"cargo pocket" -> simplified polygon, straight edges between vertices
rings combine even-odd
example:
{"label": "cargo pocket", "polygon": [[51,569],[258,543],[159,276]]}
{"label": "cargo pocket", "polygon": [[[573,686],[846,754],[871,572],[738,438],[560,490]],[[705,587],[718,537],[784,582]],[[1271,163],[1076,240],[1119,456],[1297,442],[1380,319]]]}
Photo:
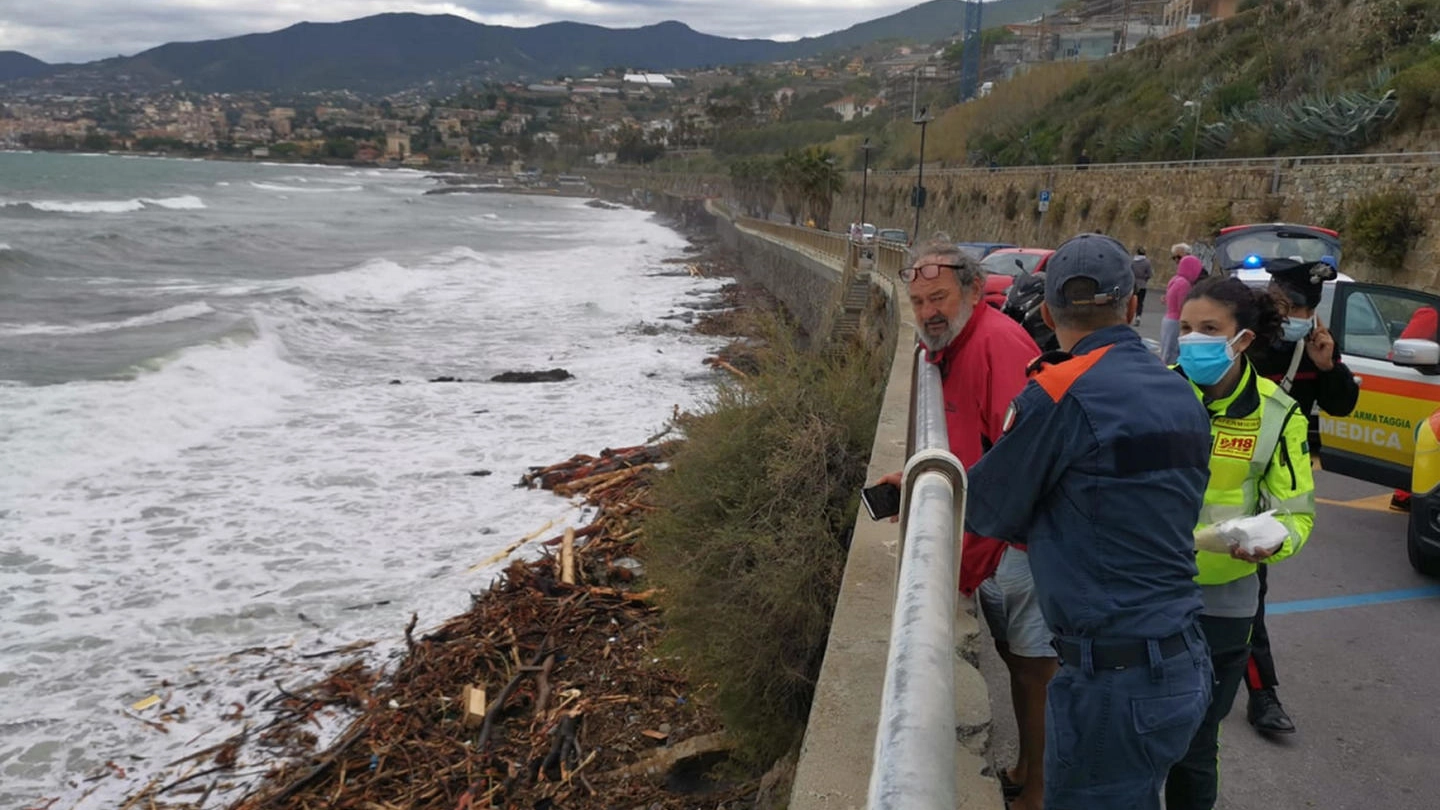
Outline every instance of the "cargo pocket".
{"label": "cargo pocket", "polygon": [[1067,673],[1062,672],[1053,678],[1047,692],[1046,710],[1047,714],[1045,745],[1047,756],[1053,756],[1058,765],[1068,770],[1076,763],[1080,740],[1080,729],[1077,724],[1074,687]]}
{"label": "cargo pocket", "polygon": [[1131,699],[1131,705],[1135,731],[1139,736],[1142,747],[1153,768],[1164,771],[1183,758],[1208,708],[1208,699],[1203,689],[1178,695]]}

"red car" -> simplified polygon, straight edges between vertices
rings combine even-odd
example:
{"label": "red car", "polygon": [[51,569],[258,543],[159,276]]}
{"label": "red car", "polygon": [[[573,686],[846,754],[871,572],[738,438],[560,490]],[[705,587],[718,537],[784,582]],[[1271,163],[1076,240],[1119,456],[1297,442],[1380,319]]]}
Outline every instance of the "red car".
{"label": "red car", "polygon": [[1017,277],[1042,272],[1047,259],[1054,251],[1049,249],[1033,248],[1002,248],[987,255],[980,263],[980,267],[986,274],[984,296],[987,303],[999,309],[1003,307],[1008,289]]}

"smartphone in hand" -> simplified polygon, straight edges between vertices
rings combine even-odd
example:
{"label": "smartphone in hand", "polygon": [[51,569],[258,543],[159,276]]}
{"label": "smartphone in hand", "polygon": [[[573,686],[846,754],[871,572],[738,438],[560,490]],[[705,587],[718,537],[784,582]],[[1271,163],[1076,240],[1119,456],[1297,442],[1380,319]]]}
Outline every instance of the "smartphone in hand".
{"label": "smartphone in hand", "polygon": [[900,510],[901,493],[899,487],[893,484],[887,483],[861,489],[862,502],[872,520],[880,520],[892,517],[898,514]]}

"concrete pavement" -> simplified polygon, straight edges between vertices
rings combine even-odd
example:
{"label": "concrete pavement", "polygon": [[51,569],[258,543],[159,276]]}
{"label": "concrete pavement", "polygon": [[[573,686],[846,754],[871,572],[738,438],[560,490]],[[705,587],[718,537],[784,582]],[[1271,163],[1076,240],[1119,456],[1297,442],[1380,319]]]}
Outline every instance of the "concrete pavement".
{"label": "concrete pavement", "polygon": [[[1431,634],[1440,626],[1440,582],[1413,573],[1405,554],[1406,516],[1388,511],[1385,489],[1321,471],[1317,476],[1317,524],[1309,544],[1296,556],[1271,569],[1268,624],[1281,684],[1279,693],[1300,731],[1276,743],[1260,736],[1246,724],[1244,689],[1222,729],[1221,808],[1225,810],[1359,809],[1429,810],[1440,805],[1440,769],[1433,764],[1440,747],[1440,697],[1433,685],[1440,670],[1440,645]],[[996,763],[1008,765],[1014,758],[1014,724],[1004,672],[987,637],[981,642],[981,668],[990,686],[994,734],[992,750]],[[1147,337],[1158,338],[1160,292],[1152,290],[1150,310],[1140,331]]]}

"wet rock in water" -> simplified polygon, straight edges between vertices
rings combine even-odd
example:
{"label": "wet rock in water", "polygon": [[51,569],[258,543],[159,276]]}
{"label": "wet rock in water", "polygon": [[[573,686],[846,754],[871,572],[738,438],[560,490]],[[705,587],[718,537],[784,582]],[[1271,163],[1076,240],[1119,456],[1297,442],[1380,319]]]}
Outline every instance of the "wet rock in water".
{"label": "wet rock in water", "polygon": [[556,382],[573,379],[574,375],[561,367],[548,370],[540,371],[508,371],[491,377],[491,382],[510,383]]}
{"label": "wet rock in water", "polygon": [[403,384],[401,380],[397,379],[391,379],[388,384],[391,385],[399,385]]}
{"label": "wet rock in water", "polygon": [[465,382],[462,378],[450,376],[441,376],[428,380],[432,383],[454,383]]}
{"label": "wet rock in water", "polygon": [[476,470],[468,473],[465,475],[476,477],[484,477],[492,475],[492,471],[488,470],[480,469],[482,470]]}

